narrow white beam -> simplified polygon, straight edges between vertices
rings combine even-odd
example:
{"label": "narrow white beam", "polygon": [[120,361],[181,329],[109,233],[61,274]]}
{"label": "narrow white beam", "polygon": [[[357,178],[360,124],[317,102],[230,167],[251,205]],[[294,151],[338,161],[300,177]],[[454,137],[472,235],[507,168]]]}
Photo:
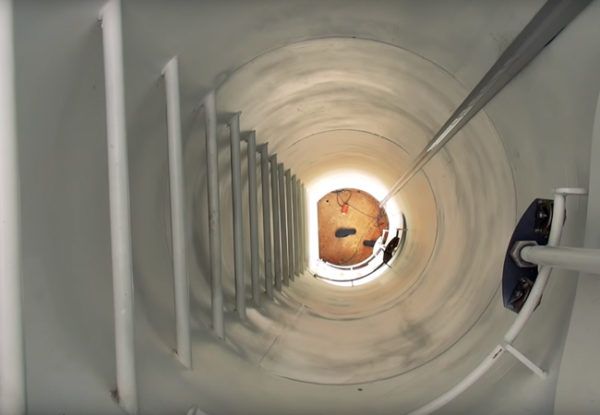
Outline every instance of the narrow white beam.
{"label": "narrow white beam", "polygon": [[289,277],[289,262],[288,239],[289,229],[287,229],[286,215],[287,215],[284,167],[282,163],[278,163],[278,171],[280,210],[280,226],[281,246],[282,280],[284,285],[288,286],[290,278]]}
{"label": "narrow white beam", "polygon": [[295,256],[294,231],[295,233],[293,215],[294,217],[293,194],[293,188],[291,176],[291,170],[287,169],[285,172],[285,191],[286,209],[288,249],[289,278],[293,281],[295,277]]}
{"label": "narrow white beam", "polygon": [[281,220],[279,186],[279,171],[277,159],[277,155],[275,154],[270,157],[271,175],[272,203],[273,214],[272,212],[273,236],[273,263],[274,281],[275,287],[278,291],[282,291],[282,278],[283,274],[282,269],[282,265],[281,226],[280,228]]}
{"label": "narrow white beam", "polygon": [[236,112],[229,122],[230,132],[230,141],[232,185],[232,200],[234,251],[235,294],[236,306],[236,310],[239,317],[243,320],[246,318],[245,291],[245,272],[244,261],[242,201],[241,180],[240,131],[239,120],[240,114]]}
{"label": "narrow white beam", "polygon": [[109,178],[109,187],[113,288],[116,354],[117,394],[119,403],[129,414],[136,414],[138,410],[134,341],[134,296],[130,215],[130,203],[125,106],[122,25],[120,0],[109,0],[101,12],[104,58]]}
{"label": "narrow white beam", "polygon": [[0,287],[0,414],[13,415],[22,415],[26,413],[26,395],[21,284],[20,219],[19,186],[16,119],[16,102],[14,84],[14,69],[13,9],[11,0],[0,0],[0,75]]}
{"label": "narrow white beam", "polygon": [[204,99],[203,103],[205,115],[206,143],[207,161],[207,178],[209,225],[209,250],[211,271],[211,297],[212,319],[213,329],[216,336],[222,339],[225,337],[223,310],[222,271],[221,227],[220,210],[219,179],[217,132],[216,100],[214,92],[210,92]]}
{"label": "narrow white beam", "polygon": [[185,192],[181,128],[178,58],[174,57],[166,65],[163,72],[165,80],[167,113],[170,187],[172,247],[174,282],[177,351],[177,355],[182,364],[188,368],[192,368],[192,362],[190,336],[189,283],[187,267],[185,212]]}
{"label": "narrow white beam", "polygon": [[510,344],[506,343],[502,345],[502,347],[525,366],[528,368],[539,377],[544,381],[547,377],[547,373],[536,365],[524,355]]}
{"label": "narrow white beam", "polygon": [[261,177],[262,208],[263,210],[263,237],[265,288],[268,297],[273,299],[273,284],[274,286],[273,275],[272,244],[271,219],[271,209],[270,182],[269,163],[268,144],[264,143],[260,147]]}

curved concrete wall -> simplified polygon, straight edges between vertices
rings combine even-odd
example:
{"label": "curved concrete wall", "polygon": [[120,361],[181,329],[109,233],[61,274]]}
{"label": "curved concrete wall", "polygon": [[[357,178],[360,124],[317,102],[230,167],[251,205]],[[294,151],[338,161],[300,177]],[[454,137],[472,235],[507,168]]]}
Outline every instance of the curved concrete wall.
{"label": "curved concrete wall", "polygon": [[[219,111],[242,111],[242,129],[253,129],[308,185],[333,167],[367,171],[389,185],[542,3],[538,2],[441,2],[422,4],[407,2],[288,2],[177,2],[133,1],[124,5],[127,100],[136,294],[136,342],[141,413],[182,413],[194,403],[210,414],[353,413],[401,413],[421,405],[451,387],[493,347],[515,316],[502,308],[498,292],[501,261],[514,221],[534,197],[548,196],[556,185],[587,186],[591,130],[599,83],[600,54],[596,51],[598,3],[592,4],[439,155],[396,199],[407,216],[409,230],[406,249],[389,272],[373,283],[351,290],[324,284],[303,276],[275,301],[250,312],[248,322],[240,323],[228,312],[226,344],[210,334],[204,136],[199,100],[208,89],[217,85]],[[15,5],[18,110],[23,203],[24,283],[29,412],[119,413],[108,392],[114,385],[114,364],[101,35],[95,19],[102,2],[21,2]],[[558,363],[574,290],[574,282],[555,273],[542,305],[516,345],[551,373],[550,381],[540,382],[508,357],[480,383],[445,409],[449,412],[544,413],[551,411]],[[159,72],[172,55],[180,56],[190,249],[195,371],[184,372],[172,355],[174,337],[164,89]],[[224,252],[232,251],[227,129],[220,129]],[[571,204],[565,240],[572,245],[581,243],[585,204]],[[226,307],[231,310],[233,292],[231,260],[224,259]]]}

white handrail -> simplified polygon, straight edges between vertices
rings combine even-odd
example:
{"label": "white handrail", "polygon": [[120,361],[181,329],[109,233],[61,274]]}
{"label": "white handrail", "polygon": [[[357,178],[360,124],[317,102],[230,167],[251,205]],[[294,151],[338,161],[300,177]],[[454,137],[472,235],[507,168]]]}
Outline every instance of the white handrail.
{"label": "white handrail", "polygon": [[120,404],[129,414],[136,414],[138,409],[134,341],[134,301],[129,182],[126,127],[122,24],[120,0],[109,0],[101,12],[105,75],[106,113],[109,173],[109,191],[114,309],[116,357],[117,395]]}
{"label": "white handrail", "polygon": [[0,413],[8,415],[22,415],[26,413],[26,395],[21,287],[20,220],[16,119],[14,80],[13,8],[12,1],[0,1],[0,77],[0,250]]}
{"label": "white handrail", "polygon": [[[479,380],[495,363],[506,350],[506,345],[511,346],[515,339],[522,330],[538,305],[547,283],[552,267],[544,266],[539,269],[538,276],[526,301],[515,320],[504,337],[504,343],[495,347],[477,367],[451,389],[425,405],[409,413],[408,415],[428,415],[446,405]],[[554,199],[554,205],[548,246],[556,246],[559,242],[565,217],[565,199],[567,195],[581,195],[586,194],[585,189],[575,188],[560,188],[555,190]]]}

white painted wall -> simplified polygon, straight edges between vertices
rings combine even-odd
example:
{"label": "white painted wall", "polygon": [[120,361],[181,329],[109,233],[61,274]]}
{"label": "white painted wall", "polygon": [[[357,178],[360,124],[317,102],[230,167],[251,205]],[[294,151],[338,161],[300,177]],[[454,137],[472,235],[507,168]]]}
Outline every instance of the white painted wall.
{"label": "white painted wall", "polygon": [[[222,84],[217,96],[220,111],[242,111],[242,128],[256,129],[259,142],[268,139],[281,158],[308,183],[329,167],[326,163],[344,155],[346,166],[373,171],[391,182],[407,157],[398,145],[414,153],[541,5],[541,1],[428,2],[308,1],[170,2],[138,0],[124,3],[124,21],[136,310],[136,344],[141,414],[185,413],[194,403],[209,414],[403,413],[435,397],[472,369],[496,342],[515,316],[502,308],[499,293],[501,258],[515,220],[534,197],[549,196],[554,186],[587,186],[594,110],[600,84],[600,54],[595,46],[600,33],[600,6],[594,2],[512,83],[474,121],[427,170],[429,181],[419,178],[403,198],[415,236],[406,246],[414,261],[398,261],[394,270],[419,281],[420,294],[401,299],[402,282],[390,273],[378,285],[349,293],[302,278],[278,302],[250,312],[250,322],[242,325],[228,312],[226,345],[210,335],[203,124],[198,102],[209,88]],[[25,325],[28,399],[30,413],[121,413],[108,394],[115,379],[113,339],[103,78],[100,29],[96,20],[102,1],[23,1],[15,3],[18,120],[23,228]],[[574,280],[555,272],[541,306],[516,346],[551,372],[544,384],[508,357],[483,380],[441,413],[549,413],[552,409],[560,357],[575,289]],[[180,57],[183,122],[191,259],[194,372],[185,372],[171,353],[175,343],[169,227],[165,98],[160,73],[166,61],[176,53]],[[222,129],[221,163],[224,252],[232,251],[227,130]],[[570,205],[565,242],[575,246],[583,241],[585,203]],[[367,140],[337,136],[312,142],[300,139],[333,128],[363,129],[394,140]],[[233,291],[231,262],[224,260],[226,303],[231,310]]]}

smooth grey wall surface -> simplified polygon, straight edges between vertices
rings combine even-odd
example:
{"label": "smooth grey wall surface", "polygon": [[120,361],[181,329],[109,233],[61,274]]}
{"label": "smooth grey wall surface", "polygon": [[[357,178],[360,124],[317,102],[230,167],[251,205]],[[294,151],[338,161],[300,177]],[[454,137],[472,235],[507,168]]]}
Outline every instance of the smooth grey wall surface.
{"label": "smooth grey wall surface", "polygon": [[[440,1],[423,3],[391,1],[285,1],[171,2],[139,0],[124,3],[125,48],[136,293],[136,342],[141,411],[150,414],[183,413],[194,403],[210,414],[402,413],[441,394],[479,362],[514,318],[495,296],[460,342],[432,361],[400,377],[362,385],[320,385],[298,382],[272,374],[256,365],[252,353],[278,338],[278,332],[294,327],[296,315],[322,292],[306,279],[272,304],[251,312],[250,323],[242,324],[228,317],[229,342],[223,344],[212,337],[208,325],[204,136],[198,104],[206,90],[222,84],[224,92],[235,71],[256,57],[297,41],[336,37],[369,39],[404,49],[440,67],[466,91],[471,88],[543,2],[539,1]],[[29,409],[32,414],[61,413],[100,414],[121,413],[108,393],[114,386],[114,364],[105,127],[101,40],[97,17],[102,1],[23,1],[15,2],[19,144],[22,183],[25,319]],[[515,184],[510,209],[516,217],[534,197],[549,196],[553,187],[587,185],[591,134],[600,76],[600,53],[595,46],[600,35],[600,7],[596,1],[551,43],[534,62],[485,109],[504,148],[498,158],[506,158]],[[555,272],[539,309],[516,346],[551,372],[550,381],[541,382],[509,358],[441,413],[551,413],[559,359],[575,287],[568,274]],[[193,229],[190,242],[194,316],[194,372],[184,372],[172,354],[174,339],[171,262],[169,252],[167,159],[164,91],[159,72],[173,54],[180,57],[189,224]],[[564,241],[572,246],[582,243],[585,203],[571,203]],[[225,223],[230,217],[226,129],[221,129],[222,216]],[[285,131],[273,131],[282,138],[279,148],[287,164],[300,166],[306,152],[293,153]],[[467,156],[469,150],[457,138],[451,151]],[[226,261],[226,296],[231,299],[230,264]],[[252,78],[237,95],[252,97]],[[229,224],[224,223],[225,248],[231,245]],[[235,110],[236,91],[230,95],[231,110]],[[492,256],[502,256],[499,241]],[[310,178],[310,167],[304,166],[303,177]],[[392,83],[397,75],[390,72],[386,81]]]}
{"label": "smooth grey wall surface", "polygon": [[[597,275],[580,274],[578,281],[574,307],[570,319],[570,325],[560,368],[555,405],[555,414],[592,413],[597,411],[600,406],[600,398],[598,392],[598,385],[600,385],[600,360],[594,357],[600,346],[600,342],[598,326],[598,316],[600,312],[600,282]],[[592,148],[590,153],[591,165],[585,236],[585,247],[599,249],[600,245],[600,187],[600,163],[600,103],[600,99],[596,109]]]}

